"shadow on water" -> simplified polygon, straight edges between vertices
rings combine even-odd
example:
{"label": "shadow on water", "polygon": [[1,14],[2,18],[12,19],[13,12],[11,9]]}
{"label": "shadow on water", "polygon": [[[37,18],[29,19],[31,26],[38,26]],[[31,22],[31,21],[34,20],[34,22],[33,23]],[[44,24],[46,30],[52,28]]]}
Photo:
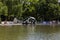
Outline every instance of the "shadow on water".
{"label": "shadow on water", "polygon": [[5,27],[0,27],[0,40],[60,40],[60,25],[51,26],[47,25],[22,25],[20,26],[14,26],[10,27],[4,26]]}

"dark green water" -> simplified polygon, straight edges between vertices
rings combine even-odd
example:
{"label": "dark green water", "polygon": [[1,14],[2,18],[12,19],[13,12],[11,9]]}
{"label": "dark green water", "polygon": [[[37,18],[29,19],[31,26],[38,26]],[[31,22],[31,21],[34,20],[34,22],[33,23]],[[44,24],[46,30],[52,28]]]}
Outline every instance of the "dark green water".
{"label": "dark green water", "polygon": [[60,40],[60,26],[33,26],[30,25],[26,26],[0,26],[0,40]]}

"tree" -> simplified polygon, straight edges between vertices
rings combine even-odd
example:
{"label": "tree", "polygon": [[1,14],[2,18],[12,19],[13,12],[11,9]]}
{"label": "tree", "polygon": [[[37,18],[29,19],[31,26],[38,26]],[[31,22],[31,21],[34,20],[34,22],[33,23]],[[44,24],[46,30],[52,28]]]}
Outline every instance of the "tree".
{"label": "tree", "polygon": [[[1,19],[1,15],[3,15],[7,16],[8,14],[8,10],[7,6],[2,3],[1,1],[0,4],[0,21]],[[3,18],[2,17],[2,19],[3,19]]]}
{"label": "tree", "polygon": [[25,18],[29,16],[33,16],[34,17],[38,20],[47,20],[47,21],[51,20],[55,20],[59,19],[60,15],[60,7],[58,1],[59,0],[0,0],[0,15],[3,14],[4,15],[8,15],[9,19],[10,17],[11,16],[19,18],[17,19]]}

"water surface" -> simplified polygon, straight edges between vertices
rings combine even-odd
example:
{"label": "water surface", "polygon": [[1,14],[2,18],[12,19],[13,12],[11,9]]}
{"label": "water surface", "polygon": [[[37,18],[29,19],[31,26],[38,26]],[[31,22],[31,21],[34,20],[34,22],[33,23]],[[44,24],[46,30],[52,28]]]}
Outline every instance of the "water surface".
{"label": "water surface", "polygon": [[39,26],[31,25],[26,25],[28,26],[24,25],[22,26],[0,26],[0,40],[60,40],[60,26],[59,25],[57,26],[58,25],[54,26],[55,25],[51,26],[45,25],[44,26],[40,25],[42,26],[37,25]]}

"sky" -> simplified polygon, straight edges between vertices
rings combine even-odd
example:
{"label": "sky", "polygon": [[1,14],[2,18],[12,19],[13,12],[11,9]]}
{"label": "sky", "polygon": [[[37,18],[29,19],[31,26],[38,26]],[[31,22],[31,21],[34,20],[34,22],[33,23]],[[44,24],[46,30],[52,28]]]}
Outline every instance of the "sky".
{"label": "sky", "polygon": [[60,2],[60,0],[57,1]]}

